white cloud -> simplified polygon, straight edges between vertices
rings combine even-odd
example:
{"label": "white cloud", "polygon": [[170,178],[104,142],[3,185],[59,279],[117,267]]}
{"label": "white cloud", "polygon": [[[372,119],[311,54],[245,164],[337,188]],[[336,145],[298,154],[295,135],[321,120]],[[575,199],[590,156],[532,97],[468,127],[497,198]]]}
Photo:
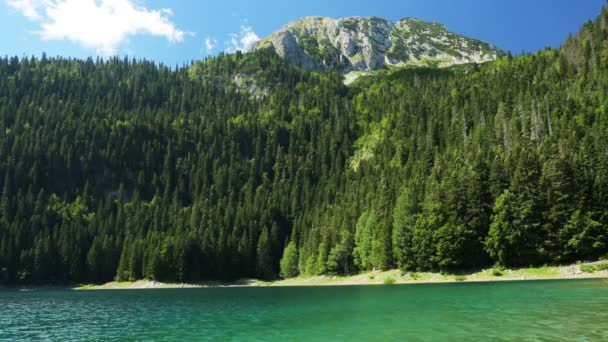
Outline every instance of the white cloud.
{"label": "white cloud", "polygon": [[35,21],[41,20],[42,18],[40,14],[39,9],[44,6],[48,5],[51,1],[43,0],[8,0],[7,2],[9,7],[21,12],[25,16],[29,19]]}
{"label": "white cloud", "polygon": [[208,54],[209,54],[214,50],[217,45],[217,40],[210,37],[207,37],[205,40],[205,46]]}
{"label": "white cloud", "polygon": [[226,42],[227,47],[226,51],[230,52],[230,53],[238,51],[246,52],[250,50],[255,42],[260,40],[259,36],[255,33],[250,25],[246,24],[241,26],[241,31],[237,34],[230,34],[230,41]]}
{"label": "white cloud", "polygon": [[96,50],[98,54],[107,55],[115,54],[119,46],[127,42],[129,37],[138,34],[147,34],[165,38],[170,42],[182,42],[186,33],[178,28],[167,18],[172,15],[171,9],[150,10],[129,0],[8,0],[8,5],[19,11],[29,19],[40,23],[40,29],[38,33],[43,40],[69,40],[88,48]]}

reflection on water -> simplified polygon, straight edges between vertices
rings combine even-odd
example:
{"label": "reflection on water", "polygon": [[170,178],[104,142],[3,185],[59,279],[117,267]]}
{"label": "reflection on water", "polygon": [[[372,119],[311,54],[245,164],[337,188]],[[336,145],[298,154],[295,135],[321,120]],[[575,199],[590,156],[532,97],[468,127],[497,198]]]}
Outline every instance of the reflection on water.
{"label": "reflection on water", "polygon": [[397,340],[562,340],[597,341],[608,340],[608,280],[578,280],[533,282],[445,284],[406,286],[196,289],[166,290],[99,291],[42,291],[26,292],[10,291],[0,292],[0,340],[229,340],[283,341],[288,340],[376,341]]}

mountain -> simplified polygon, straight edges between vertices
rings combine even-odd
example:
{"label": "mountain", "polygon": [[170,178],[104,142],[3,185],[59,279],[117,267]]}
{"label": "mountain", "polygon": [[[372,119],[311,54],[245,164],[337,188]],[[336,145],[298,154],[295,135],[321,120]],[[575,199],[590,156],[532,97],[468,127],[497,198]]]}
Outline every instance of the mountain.
{"label": "mountain", "polygon": [[451,32],[445,26],[438,23],[421,21],[415,18],[405,18],[394,23],[388,20],[376,17],[353,17],[338,19],[323,17],[307,17],[290,24],[255,44],[254,50],[270,48],[291,64],[307,70],[317,71],[331,69],[337,69],[344,72],[377,70],[386,66],[432,66],[445,67],[457,64],[480,63],[494,60],[504,54],[501,50],[490,44]]}
{"label": "mountain", "polygon": [[388,68],[347,86],[339,72],[310,72],[294,66],[269,49],[222,55],[175,69],[145,61],[0,57],[0,286],[39,283],[99,283],[143,279],[182,283],[209,279],[274,278],[298,275],[341,275],[377,269],[401,268],[405,272],[459,272],[499,266],[518,267],[608,258],[608,8],[595,21],[586,24],[561,47],[515,57],[510,56],[469,68]]}

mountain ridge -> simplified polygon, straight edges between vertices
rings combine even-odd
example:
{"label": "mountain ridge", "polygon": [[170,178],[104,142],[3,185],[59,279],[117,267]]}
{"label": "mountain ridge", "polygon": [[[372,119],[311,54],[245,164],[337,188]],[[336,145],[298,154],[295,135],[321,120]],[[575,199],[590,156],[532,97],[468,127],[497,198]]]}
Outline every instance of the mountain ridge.
{"label": "mountain ridge", "polygon": [[291,64],[310,71],[338,70],[346,73],[352,71],[369,71],[389,67],[421,66],[440,67],[448,67],[453,65],[473,63],[483,63],[497,59],[505,53],[493,45],[449,31],[445,25],[434,22],[428,22],[412,17],[405,17],[395,22],[380,17],[348,17],[336,19],[318,16],[309,16],[290,23],[254,45],[253,50],[271,49]]}

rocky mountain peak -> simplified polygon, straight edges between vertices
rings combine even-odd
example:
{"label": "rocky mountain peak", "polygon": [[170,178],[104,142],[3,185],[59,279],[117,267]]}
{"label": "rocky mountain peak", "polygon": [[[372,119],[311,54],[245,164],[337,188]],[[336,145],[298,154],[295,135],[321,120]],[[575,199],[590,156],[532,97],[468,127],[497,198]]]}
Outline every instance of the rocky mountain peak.
{"label": "rocky mountain peak", "polygon": [[404,18],[394,23],[386,19],[375,17],[351,17],[339,19],[315,16],[307,17],[291,23],[256,44],[253,49],[270,48],[291,64],[309,70],[325,70],[336,69],[344,72],[374,70],[388,66],[423,66],[446,67],[456,64],[481,63],[496,59],[502,54],[501,50],[489,44],[451,32],[442,24],[424,21],[410,17]]}

